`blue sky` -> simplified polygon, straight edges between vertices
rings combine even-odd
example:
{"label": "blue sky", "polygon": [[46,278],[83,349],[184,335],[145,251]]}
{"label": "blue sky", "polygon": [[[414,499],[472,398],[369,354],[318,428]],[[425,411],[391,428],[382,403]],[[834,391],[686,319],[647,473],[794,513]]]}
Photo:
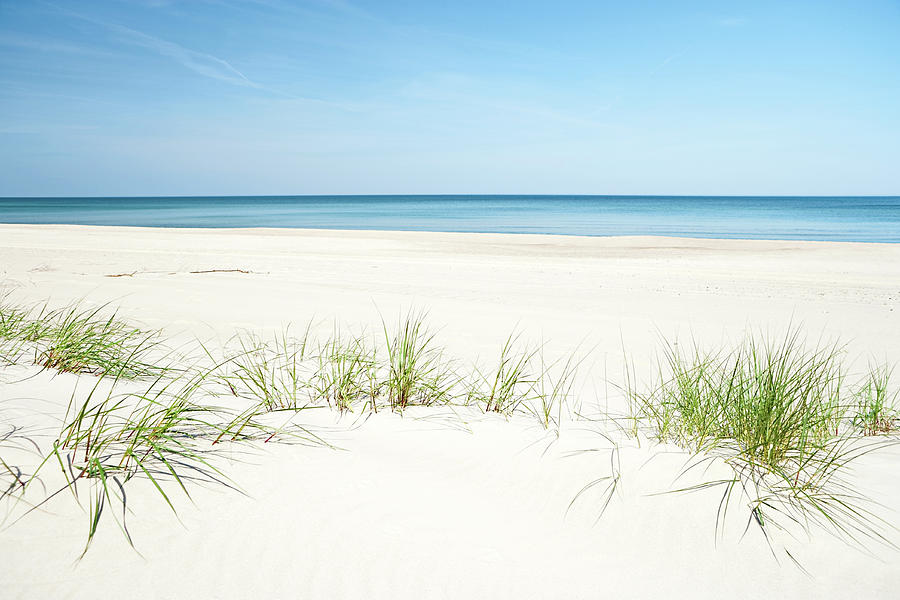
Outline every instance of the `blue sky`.
{"label": "blue sky", "polygon": [[55,1],[0,0],[0,196],[425,193],[767,194],[900,194],[900,2],[808,2],[372,2],[359,0]]}

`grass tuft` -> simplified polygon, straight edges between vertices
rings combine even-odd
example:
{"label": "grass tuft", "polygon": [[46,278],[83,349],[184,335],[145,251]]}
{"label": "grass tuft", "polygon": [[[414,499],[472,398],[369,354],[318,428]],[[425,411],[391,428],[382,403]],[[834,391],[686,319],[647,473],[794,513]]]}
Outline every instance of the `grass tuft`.
{"label": "grass tuft", "polygon": [[310,346],[310,329],[308,325],[302,336],[298,339],[291,336],[288,328],[268,343],[253,334],[245,334],[237,336],[237,342],[240,348],[238,353],[224,363],[229,366],[229,372],[222,379],[233,394],[252,398],[256,400],[267,410],[299,408],[303,403],[308,384],[303,368]]}
{"label": "grass tuft", "polygon": [[25,349],[25,330],[28,325],[28,311],[13,305],[8,302],[6,297],[0,297],[0,366],[16,364],[21,358]]}
{"label": "grass tuft", "polygon": [[128,325],[116,318],[115,314],[103,319],[101,313],[103,307],[92,310],[82,310],[75,306],[52,314],[52,325],[37,336],[41,346],[35,362],[45,368],[55,369],[62,372],[85,373],[127,378],[152,377],[159,374],[159,369],[150,360],[149,355],[158,344],[158,331],[146,332]]}
{"label": "grass tuft", "polygon": [[[845,476],[854,461],[885,444],[861,442],[846,418],[850,407],[839,346],[807,347],[795,329],[779,340],[749,337],[729,352],[702,353],[696,345],[686,352],[676,344],[667,344],[664,358],[658,369],[658,382],[645,391],[638,390],[630,373],[625,393],[631,408],[632,433],[649,435],[661,442],[677,444],[697,457],[689,469],[719,458],[730,467],[735,477],[703,483],[679,491],[724,487],[718,523],[724,523],[724,515],[734,497],[746,498],[752,522],[758,525],[768,540],[772,531],[817,525],[855,543],[874,540],[887,543],[883,534],[886,524],[869,509],[870,502],[847,483]],[[884,423],[885,371],[865,385],[863,429]]]}
{"label": "grass tuft", "polygon": [[393,334],[389,333],[387,326],[384,322],[383,327],[388,363],[388,375],[382,385],[386,392],[390,407],[395,410],[401,410],[412,405],[429,405],[449,403],[453,398],[453,389],[459,380],[452,365],[446,360],[442,351],[434,342],[434,334],[429,331],[424,323],[424,314],[409,312],[406,317],[399,320],[397,329]]}
{"label": "grass tuft", "polygon": [[37,310],[14,307],[4,302],[0,306],[0,359],[7,364],[17,363],[28,349],[34,350],[34,363],[44,368],[79,374],[107,375],[125,378],[154,377],[161,371],[154,363],[154,353],[160,344],[159,332],[142,330],[131,326],[118,319],[116,315],[104,316],[105,306],[87,310],[77,305],[51,311],[46,305]]}
{"label": "grass tuft", "polygon": [[468,400],[477,404],[486,412],[494,412],[510,416],[524,403],[531,399],[540,376],[536,371],[535,364],[539,349],[531,349],[520,344],[521,334],[511,333],[501,347],[498,364],[495,370],[486,372],[476,368],[476,382],[469,387]]}
{"label": "grass tuft", "polygon": [[577,350],[555,361],[547,361],[545,354],[542,346],[538,356],[540,363],[540,375],[537,379],[532,396],[532,400],[526,407],[538,420],[541,425],[546,429],[556,428],[558,430],[562,423],[564,410],[569,406],[569,402],[574,395],[575,378],[587,355],[580,355]]}
{"label": "grass tuft", "polygon": [[900,429],[900,410],[897,406],[898,391],[890,392],[890,383],[893,369],[887,365],[871,367],[864,382],[857,391],[857,401],[852,420],[853,425],[867,435],[874,435],[891,433]]}
{"label": "grass tuft", "polygon": [[133,543],[125,521],[126,507],[125,485],[137,475],[149,480],[162,499],[175,513],[175,506],[164,483],[171,480],[189,497],[187,482],[200,480],[226,483],[227,479],[208,459],[212,441],[222,432],[220,410],[195,403],[193,398],[209,377],[210,371],[203,371],[175,380],[158,377],[141,393],[115,394],[115,381],[106,396],[98,392],[104,379],[100,378],[85,399],[79,402],[72,400],[67,411],[66,421],[49,457],[57,462],[66,481],[66,487],[79,499],[79,486],[89,484],[88,501],[89,528],[83,557],[97,531],[105,507],[119,503],[122,508],[121,518],[112,513],[132,547]]}
{"label": "grass tuft", "polygon": [[311,387],[314,399],[326,402],[330,406],[342,412],[353,410],[355,404],[362,402],[375,407],[380,385],[378,381],[378,362],[375,348],[369,347],[365,336],[354,336],[346,337],[336,330],[333,336],[319,349],[317,369],[312,379]]}

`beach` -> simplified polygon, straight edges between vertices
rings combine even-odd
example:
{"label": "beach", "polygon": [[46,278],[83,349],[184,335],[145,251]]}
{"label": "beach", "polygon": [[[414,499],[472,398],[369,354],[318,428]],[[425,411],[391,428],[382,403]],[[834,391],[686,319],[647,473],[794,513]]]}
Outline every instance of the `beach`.
{"label": "beach", "polygon": [[[623,446],[616,456],[623,477],[608,503],[596,489],[571,502],[588,483],[610,475],[609,424],[596,416],[622,410],[626,366],[642,377],[651,372],[666,340],[715,346],[733,342],[748,332],[776,336],[798,327],[810,341],[838,341],[853,374],[872,362],[896,363],[900,355],[900,244],[832,242],[279,229],[181,229],[47,225],[0,225],[0,290],[19,303],[107,305],[138,327],[161,328],[173,341],[224,344],[239,330],[269,335],[291,327],[326,333],[338,326],[374,333],[411,311],[427,311],[426,320],[447,352],[467,363],[492,359],[511,332],[545,345],[549,354],[585,356],[566,422],[553,432],[536,426],[532,419],[437,407],[341,415],[324,409],[308,417],[332,447],[269,443],[228,452],[229,475],[239,489],[197,484],[188,498],[173,494],[178,517],[139,479],[129,491],[131,549],[113,522],[103,528],[79,562],[86,526],[82,509],[62,497],[0,530],[0,558],[13,579],[12,597],[82,598],[102,594],[140,597],[457,598],[674,598],[843,597],[888,598],[897,594],[897,550],[875,546],[869,555],[822,531],[792,542],[803,569],[773,551],[754,527],[742,536],[746,516],[734,515],[734,526],[717,536],[716,509],[722,492],[668,493],[685,459],[667,447]],[[90,386],[92,377],[16,366],[18,376],[0,381],[0,398],[14,416],[50,428],[63,417],[74,386]],[[885,517],[898,525],[900,451],[895,446],[862,458],[854,473],[857,486],[885,506]]]}

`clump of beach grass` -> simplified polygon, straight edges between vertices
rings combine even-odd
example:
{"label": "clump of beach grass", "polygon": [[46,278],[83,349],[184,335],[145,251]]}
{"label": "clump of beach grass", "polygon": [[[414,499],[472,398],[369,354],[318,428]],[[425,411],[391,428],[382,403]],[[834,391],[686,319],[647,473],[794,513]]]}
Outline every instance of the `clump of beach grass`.
{"label": "clump of beach grass", "polygon": [[297,408],[302,405],[307,396],[306,392],[309,385],[304,369],[304,361],[309,358],[310,342],[310,327],[309,324],[299,338],[292,337],[288,328],[268,342],[253,334],[237,335],[238,353],[222,363],[230,371],[222,378],[233,394],[247,396],[256,400],[268,411]]}
{"label": "clump of beach grass", "polygon": [[146,331],[130,325],[119,319],[115,313],[105,314],[107,307],[83,308],[79,303],[51,311],[46,304],[38,309],[26,309],[2,302],[0,306],[0,355],[7,364],[17,363],[30,348],[34,354],[33,362],[41,367],[69,373],[103,375],[126,378],[151,377],[160,373],[152,355],[160,345],[159,331]]}
{"label": "clump of beach grass", "polygon": [[[863,442],[848,424],[847,415],[851,407],[839,345],[806,346],[797,329],[778,339],[749,336],[730,351],[702,352],[696,344],[689,351],[668,343],[654,383],[645,390],[639,390],[630,372],[625,390],[630,406],[631,433],[682,446],[695,457],[689,470],[710,461],[721,460],[733,471],[733,477],[705,482],[678,491],[723,487],[717,528],[735,497],[745,497],[752,521],[758,525],[768,541],[772,531],[817,525],[855,544],[867,540],[889,543],[884,534],[887,524],[873,512],[871,502],[848,483],[846,477],[853,462],[885,444]],[[870,387],[876,399],[883,377]]]}
{"label": "clump of beach grass", "polygon": [[533,347],[523,346],[517,333],[510,334],[502,346],[497,367],[490,371],[475,366],[472,378],[461,377],[457,362],[449,359],[426,324],[424,313],[412,311],[400,317],[394,330],[382,321],[382,344],[366,335],[345,332],[335,325],[331,336],[317,343],[310,336],[311,323],[300,338],[293,338],[286,331],[270,342],[250,333],[236,336],[237,351],[226,351],[225,372],[220,378],[233,395],[253,400],[265,411],[295,410],[325,405],[344,413],[360,407],[376,411],[383,407],[399,411],[411,406],[454,405],[476,405],[484,411],[507,415],[522,411],[535,416],[546,429],[559,424],[564,406],[572,390],[574,376],[583,359],[575,352],[557,361],[546,360],[543,344]]}
{"label": "clump of beach grass", "polygon": [[393,333],[389,332],[387,325],[383,321],[383,327],[387,358],[387,374],[381,385],[387,396],[389,406],[394,410],[402,410],[412,405],[430,405],[450,403],[454,399],[453,391],[459,379],[452,362],[448,361],[442,349],[435,343],[434,334],[425,326],[424,314],[410,311],[406,316],[399,319],[397,327]]}
{"label": "clump of beach grass", "polygon": [[526,347],[521,344],[521,335],[512,332],[501,347],[497,367],[490,371],[475,368],[475,381],[470,387],[468,394],[469,402],[476,404],[486,412],[494,412],[510,416],[524,403],[531,399],[540,376],[536,371],[534,364],[539,350]]}
{"label": "clump of beach grass", "polygon": [[846,405],[841,404],[841,388],[844,377],[839,358],[839,348],[832,346],[810,350],[802,346],[798,333],[794,332],[781,341],[749,339],[730,352],[704,353],[696,346],[686,353],[676,345],[667,345],[664,360],[658,374],[662,382],[648,392],[640,392],[630,387],[627,394],[634,419],[650,424],[652,432],[659,440],[697,449],[722,440],[733,440],[739,444],[742,454],[760,464],[777,465],[795,448],[814,445],[837,434]]}
{"label": "clump of beach grass", "polygon": [[102,316],[103,307],[88,310],[73,306],[50,314],[50,326],[43,329],[34,341],[40,342],[35,362],[45,368],[55,369],[61,372],[86,373],[126,378],[151,377],[159,374],[159,368],[150,361],[150,353],[159,345],[159,333],[155,331],[144,331],[120,321],[114,313],[107,317]]}
{"label": "clump of beach grass", "polygon": [[227,422],[221,410],[195,402],[194,397],[209,376],[209,370],[174,379],[158,377],[142,392],[116,393],[115,379],[106,394],[100,391],[105,380],[101,377],[83,400],[76,401],[74,393],[67,410],[65,422],[48,458],[58,463],[68,488],[78,500],[80,485],[88,484],[88,508],[89,524],[85,552],[93,539],[106,506],[118,502],[122,505],[121,518],[113,511],[116,520],[132,547],[133,541],[127,527],[125,485],[137,476],[146,478],[174,513],[175,506],[164,486],[165,481],[173,481],[190,498],[186,482],[199,480],[227,483],[227,477],[209,461],[209,448],[224,429],[219,423]]}
{"label": "clump of beach grass", "polygon": [[[144,331],[103,313],[103,307],[89,311],[74,305],[59,310],[28,310],[0,302],[0,351],[4,341],[13,340],[17,351],[9,357],[12,365],[24,356],[20,346],[34,351],[35,363],[46,369],[97,376],[87,396],[73,391],[59,435],[49,451],[32,444],[42,460],[30,475],[0,457],[0,479],[6,486],[3,496],[22,495],[42,481],[49,465],[56,464],[63,477],[63,486],[31,506],[19,519],[68,490],[88,514],[88,534],[82,556],[88,550],[105,513],[111,513],[130,544],[134,545],[126,520],[128,510],[126,488],[135,478],[147,481],[174,513],[173,485],[190,498],[189,485],[204,482],[236,487],[214,463],[216,445],[225,442],[267,442],[276,439],[316,445],[328,445],[317,435],[290,419],[276,427],[262,413],[285,410],[300,412],[301,396],[310,385],[300,366],[307,358],[307,332],[300,340],[290,337],[287,330],[270,347],[250,342],[257,338],[244,338],[243,352],[235,358],[184,364],[162,345],[160,333]],[[208,402],[220,394],[223,369],[237,360],[238,366],[226,381],[239,383],[246,398],[264,398],[244,410],[214,406]],[[11,448],[21,454],[22,445],[32,441],[18,427],[0,433],[0,449]],[[200,344],[206,359],[213,359],[209,350]]]}
{"label": "clump of beach grass", "polygon": [[554,361],[550,361],[546,358],[545,349],[541,346],[537,358],[540,364],[539,375],[534,385],[531,401],[525,405],[526,410],[532,414],[545,429],[557,428],[561,426],[563,418],[563,411],[567,409],[570,400],[574,394],[575,379],[578,372],[586,358],[588,354],[580,354],[578,349]]}
{"label": "clump of beach grass", "polygon": [[219,366],[184,369],[177,378],[160,375],[139,392],[117,393],[118,380],[100,377],[86,397],[78,401],[73,393],[60,434],[38,471],[50,462],[56,462],[64,478],[65,486],[48,497],[44,502],[68,489],[80,504],[84,495],[80,489],[87,485],[88,534],[82,556],[87,552],[101,522],[101,516],[109,508],[114,518],[130,545],[135,547],[125,519],[128,513],[126,487],[132,480],[139,478],[149,481],[161,500],[178,516],[171,492],[171,483],[190,500],[189,484],[219,484],[237,490],[237,486],[216,464],[215,446],[223,442],[267,442],[276,437],[301,438],[305,443],[326,444],[322,439],[301,427],[291,430],[271,427],[257,420],[258,410],[252,409],[239,413],[204,402],[212,395],[214,375]]}
{"label": "clump of beach grass", "polygon": [[521,334],[512,332],[501,347],[496,365],[491,371],[475,366],[474,379],[469,384],[467,394],[468,403],[474,403],[486,412],[493,412],[509,416],[519,412],[530,414],[546,429],[558,428],[562,421],[562,414],[572,394],[576,373],[586,357],[576,350],[555,360],[548,359],[544,342],[534,346],[523,343]]}
{"label": "clump of beach grass", "polygon": [[18,363],[24,353],[26,342],[26,329],[29,323],[29,311],[14,305],[8,301],[8,297],[0,297],[0,365],[10,365]]}
{"label": "clump of beach grass", "polygon": [[375,410],[380,386],[378,379],[379,365],[375,348],[369,344],[366,335],[343,335],[335,327],[335,333],[319,349],[317,359],[317,368],[312,379],[311,387],[314,398],[342,412],[349,411],[358,403],[369,405]]}
{"label": "clump of beach grass", "polygon": [[20,337],[28,318],[28,311],[9,303],[6,298],[0,298],[0,338],[5,339],[11,339]]}
{"label": "clump of beach grass", "polygon": [[865,380],[857,391],[857,401],[853,411],[852,424],[866,435],[874,435],[891,433],[900,428],[900,410],[897,405],[898,391],[891,391],[890,386],[893,369],[887,365],[872,366]]}

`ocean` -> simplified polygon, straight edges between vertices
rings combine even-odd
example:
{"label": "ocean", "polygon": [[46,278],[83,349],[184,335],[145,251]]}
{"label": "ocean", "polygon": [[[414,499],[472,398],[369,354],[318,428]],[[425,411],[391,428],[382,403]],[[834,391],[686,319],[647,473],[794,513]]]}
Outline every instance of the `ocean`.
{"label": "ocean", "polygon": [[118,197],[90,198],[0,198],[0,223],[60,224],[216,228],[271,227],[334,229],[551,234],[596,236],[641,235],[717,238],[884,242],[900,243],[900,196],[881,197],[592,196],[500,195],[374,195],[368,196]]}

